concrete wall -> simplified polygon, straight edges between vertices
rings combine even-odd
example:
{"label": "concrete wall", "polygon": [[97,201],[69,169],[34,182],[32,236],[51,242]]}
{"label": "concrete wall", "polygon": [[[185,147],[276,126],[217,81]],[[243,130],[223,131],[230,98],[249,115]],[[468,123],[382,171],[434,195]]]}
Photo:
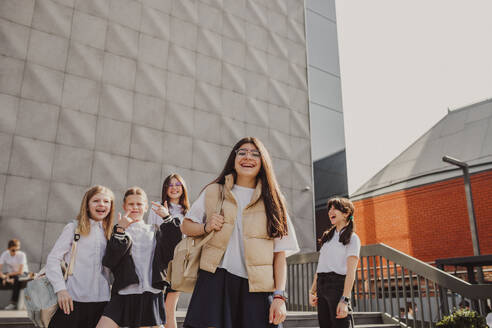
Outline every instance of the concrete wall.
{"label": "concrete wall", "polygon": [[[142,186],[153,199],[158,199],[163,177],[174,171],[183,175],[191,188],[191,198],[195,199],[201,188],[218,174],[232,145],[243,136],[254,135],[264,141],[273,156],[278,179],[285,194],[303,252],[314,250],[312,176],[304,20],[304,2],[300,0],[139,0],[1,0],[0,5],[0,203],[0,248],[6,247],[7,240],[15,237],[21,240],[32,270],[38,270],[64,225],[77,214],[84,191],[93,184],[102,184],[114,189],[119,209],[123,190],[130,185]],[[311,191],[301,191],[311,185]]]}

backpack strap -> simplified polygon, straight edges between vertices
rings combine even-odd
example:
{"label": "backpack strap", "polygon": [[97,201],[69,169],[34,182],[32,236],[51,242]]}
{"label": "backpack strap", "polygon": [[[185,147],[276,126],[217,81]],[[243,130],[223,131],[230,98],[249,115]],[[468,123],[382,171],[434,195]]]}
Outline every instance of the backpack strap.
{"label": "backpack strap", "polygon": [[76,226],[74,233],[74,238],[72,243],[71,252],[70,262],[66,271],[65,270],[64,280],[67,280],[69,275],[73,275],[73,270],[77,249],[77,244],[80,238],[80,230],[78,226],[78,222],[74,220],[75,228]]}

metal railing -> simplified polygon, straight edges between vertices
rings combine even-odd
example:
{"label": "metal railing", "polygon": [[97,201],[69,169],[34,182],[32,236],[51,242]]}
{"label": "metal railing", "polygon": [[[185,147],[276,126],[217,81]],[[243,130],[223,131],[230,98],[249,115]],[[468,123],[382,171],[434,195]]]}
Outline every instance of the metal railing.
{"label": "metal railing", "polygon": [[[450,313],[464,301],[468,302],[471,309],[477,311],[482,315],[486,315],[486,306],[492,302],[492,284],[471,284],[384,244],[362,246],[359,265],[356,275],[353,292],[353,301],[354,311],[385,312],[401,322],[414,327],[429,327]],[[319,254],[315,253],[295,255],[287,259],[288,269],[287,290],[290,297],[288,307],[289,311],[316,311],[308,304],[309,291],[316,268]],[[412,320],[407,310],[407,304],[411,304],[415,312]],[[405,310],[400,314],[400,308]]]}

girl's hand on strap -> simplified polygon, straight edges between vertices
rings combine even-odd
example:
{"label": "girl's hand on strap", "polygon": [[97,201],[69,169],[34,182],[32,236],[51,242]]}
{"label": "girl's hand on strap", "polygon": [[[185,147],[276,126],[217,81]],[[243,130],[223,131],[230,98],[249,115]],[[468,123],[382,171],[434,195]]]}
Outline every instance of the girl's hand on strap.
{"label": "girl's hand on strap", "polygon": [[123,228],[121,229],[126,229],[132,224],[138,221],[139,220],[135,220],[129,217],[130,211],[127,211],[122,217],[121,213],[118,213],[118,221],[117,223],[118,227]]}
{"label": "girl's hand on strap", "polygon": [[208,217],[207,218],[206,223],[205,230],[207,233],[213,230],[218,231],[220,231],[225,221],[224,217],[219,214],[215,213]]}
{"label": "girl's hand on strap", "polygon": [[153,202],[152,200],[152,210],[158,215],[162,218],[167,218],[165,217],[169,216],[169,211],[167,201],[164,202],[164,205],[159,204],[161,203]]}
{"label": "girl's hand on strap", "polygon": [[281,299],[275,298],[274,298],[272,303],[270,307],[269,318],[269,323],[276,325],[277,325],[285,321],[287,312],[286,307],[285,301]]}
{"label": "girl's hand on strap", "polygon": [[70,295],[67,290],[59,290],[61,291],[57,292],[58,304],[60,308],[66,315],[70,314],[70,312],[74,310],[73,301]]}
{"label": "girl's hand on strap", "polygon": [[347,317],[348,313],[348,306],[346,303],[340,302],[339,302],[337,306],[336,317],[337,319],[341,319]]}

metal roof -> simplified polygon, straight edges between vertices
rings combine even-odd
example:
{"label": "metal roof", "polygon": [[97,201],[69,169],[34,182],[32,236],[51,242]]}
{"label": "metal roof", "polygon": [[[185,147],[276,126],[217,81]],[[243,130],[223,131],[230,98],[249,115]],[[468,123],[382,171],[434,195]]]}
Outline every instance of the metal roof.
{"label": "metal roof", "polygon": [[492,98],[484,101],[451,111],[433,127],[350,196],[352,200],[362,199],[400,190],[440,181],[462,175],[462,171],[453,166],[442,161],[444,154],[466,162],[470,165],[470,173],[492,169]]}

